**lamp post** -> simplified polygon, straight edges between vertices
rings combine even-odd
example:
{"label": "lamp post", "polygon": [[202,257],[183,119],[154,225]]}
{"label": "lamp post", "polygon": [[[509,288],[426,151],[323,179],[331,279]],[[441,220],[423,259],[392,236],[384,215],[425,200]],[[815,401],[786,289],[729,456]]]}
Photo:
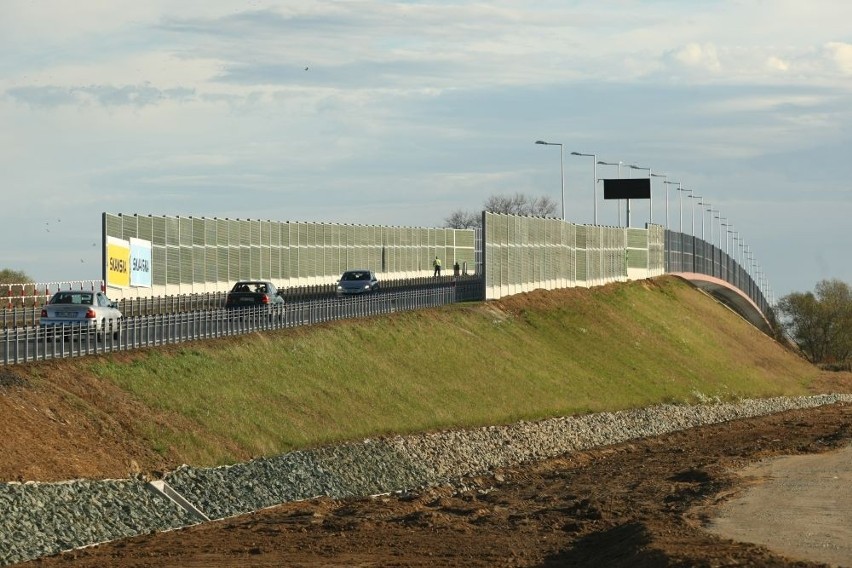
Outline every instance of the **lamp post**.
{"label": "lamp post", "polygon": [[734,262],[738,262],[737,259],[737,246],[740,240],[740,234],[738,231],[734,231],[732,237],[732,257]]}
{"label": "lamp post", "polygon": [[688,196],[691,200],[692,198],[691,205],[692,228],[692,236],[695,237],[695,228],[694,211],[695,199],[699,200],[703,198],[701,196],[697,196],[693,194],[693,195]]}
{"label": "lamp post", "polygon": [[534,144],[544,145],[559,146],[560,150],[560,167],[561,187],[562,209],[562,218],[564,222],[566,220],[565,201],[564,169],[563,148],[562,143],[555,143],[547,142],[542,140],[538,140]]}
{"label": "lamp post", "polygon": [[597,215],[597,159],[596,154],[592,154],[576,152],[571,152],[571,155],[578,156],[584,156],[593,158],[593,200],[593,222],[596,226],[598,222]]}
{"label": "lamp post", "polygon": [[679,232],[683,233],[682,220],[682,193],[692,193],[692,190],[684,188],[678,187],[679,197]]}
{"label": "lamp post", "polygon": [[[621,177],[621,167],[623,163],[622,161],[615,162],[597,161],[596,164],[598,165],[617,166],[617,170],[618,178],[619,180]],[[618,226],[621,226],[621,215],[620,202],[617,206],[618,218]]]}
{"label": "lamp post", "polygon": [[708,242],[712,245],[714,240],[713,235],[713,222],[714,214],[718,212],[712,208],[712,204],[706,204],[711,206],[705,211],[710,213],[710,234]]}
{"label": "lamp post", "polygon": [[722,221],[726,221],[728,219],[726,218],[718,215],[714,217],[719,221],[719,247],[721,251],[722,228],[723,224]]}
{"label": "lamp post", "polygon": [[[635,164],[629,166],[630,169],[639,170],[644,170],[648,171],[649,181],[649,188],[650,186],[650,179],[653,175],[651,169],[647,167],[641,167]],[[652,196],[649,190],[649,223],[653,222],[652,221],[652,206],[653,208],[652,200]]]}
{"label": "lamp post", "polygon": [[[701,213],[702,235],[702,240],[706,240],[705,237],[705,225],[704,220],[706,211],[702,208]],[[711,204],[707,202],[701,201],[698,204],[703,207],[704,206],[711,206]],[[711,240],[712,242],[712,238],[711,236]]]}
{"label": "lamp post", "polygon": [[670,181],[664,180],[666,190],[665,195],[666,202],[665,203],[665,209],[666,213],[665,220],[666,229],[670,228],[669,227],[669,202],[668,195],[669,197],[668,188],[669,185],[677,184],[679,190],[681,186],[681,182]]}
{"label": "lamp post", "polygon": [[[734,225],[727,223],[720,223],[720,226],[726,227],[725,232],[726,230],[725,243],[725,254],[728,255],[729,247],[728,245],[729,241],[729,235],[733,232],[730,228]],[[721,246],[721,239],[720,241],[720,248]]]}
{"label": "lamp post", "polygon": [[728,237],[732,231],[730,230],[733,226],[732,224],[724,223],[720,222],[720,250],[721,248],[721,227],[724,226],[726,231],[725,238],[725,255],[724,270],[723,279],[729,280],[730,276],[730,266],[728,250],[728,244],[729,240]]}

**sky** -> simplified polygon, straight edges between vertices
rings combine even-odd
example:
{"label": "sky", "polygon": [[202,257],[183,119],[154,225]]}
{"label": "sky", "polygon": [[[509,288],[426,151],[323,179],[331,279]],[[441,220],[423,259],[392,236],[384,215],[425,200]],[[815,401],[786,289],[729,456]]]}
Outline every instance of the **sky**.
{"label": "sky", "polygon": [[[849,229],[852,217],[852,4],[843,0],[625,0],[453,1],[75,0],[0,0],[0,267],[21,270],[40,283],[101,278],[101,212],[439,227],[453,210],[479,211],[491,195],[549,196],[564,208],[569,222],[609,225],[625,224],[626,211],[603,198],[593,178],[646,177],[652,172],[652,200],[632,202],[631,227],[652,221],[751,255],[744,259],[771,302],[791,292],[812,291],[819,280],[836,278],[852,284]],[[563,146],[536,145],[538,139]]]}

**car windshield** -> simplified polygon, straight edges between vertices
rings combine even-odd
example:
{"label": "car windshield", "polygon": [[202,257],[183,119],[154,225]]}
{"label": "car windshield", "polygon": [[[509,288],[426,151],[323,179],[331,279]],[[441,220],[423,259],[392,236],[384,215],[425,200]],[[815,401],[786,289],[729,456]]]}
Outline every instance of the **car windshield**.
{"label": "car windshield", "polygon": [[343,274],[342,279],[344,281],[354,281],[369,280],[369,273],[365,272],[347,272]]}

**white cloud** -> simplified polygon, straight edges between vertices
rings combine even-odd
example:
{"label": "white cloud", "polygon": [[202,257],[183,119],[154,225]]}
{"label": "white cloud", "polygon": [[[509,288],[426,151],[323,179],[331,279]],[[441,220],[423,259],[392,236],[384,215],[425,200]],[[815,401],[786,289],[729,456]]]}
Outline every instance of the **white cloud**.
{"label": "white cloud", "polygon": [[852,75],[852,44],[840,42],[831,42],[826,44],[825,48],[829,56],[840,72],[847,75]]}
{"label": "white cloud", "polygon": [[776,71],[785,72],[789,70],[790,66],[788,62],[783,59],[774,56],[770,56],[766,61],[766,66],[770,69]]}
{"label": "white cloud", "polygon": [[671,58],[683,66],[687,68],[703,71],[719,72],[722,68],[721,64],[719,60],[716,47],[712,44],[708,44],[690,43],[676,50],[671,53]]}

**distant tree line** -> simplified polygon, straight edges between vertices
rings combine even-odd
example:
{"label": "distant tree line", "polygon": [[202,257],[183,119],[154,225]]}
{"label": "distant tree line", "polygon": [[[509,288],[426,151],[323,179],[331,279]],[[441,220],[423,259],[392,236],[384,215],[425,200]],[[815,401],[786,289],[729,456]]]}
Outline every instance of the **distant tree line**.
{"label": "distant tree line", "polygon": [[[533,197],[519,192],[512,195],[492,195],[485,200],[482,209],[491,213],[546,217],[556,216],[557,210],[557,204],[555,200],[548,196]],[[481,224],[481,211],[472,211],[459,209],[451,213],[444,221],[445,227],[462,229],[479,228]]]}
{"label": "distant tree line", "polygon": [[846,283],[836,279],[818,281],[814,292],[795,292],[781,298],[777,306],[780,324],[786,333],[812,363],[847,368],[852,364],[852,288]]}
{"label": "distant tree line", "polygon": [[23,272],[10,269],[0,269],[0,284],[15,284],[32,283],[33,279]]}

